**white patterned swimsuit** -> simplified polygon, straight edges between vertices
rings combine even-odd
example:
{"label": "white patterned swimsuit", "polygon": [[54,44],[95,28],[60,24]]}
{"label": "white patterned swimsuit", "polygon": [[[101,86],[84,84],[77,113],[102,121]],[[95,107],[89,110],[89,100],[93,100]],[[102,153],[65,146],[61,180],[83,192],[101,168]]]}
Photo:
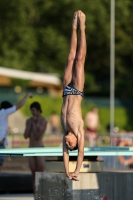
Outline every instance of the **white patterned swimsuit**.
{"label": "white patterned swimsuit", "polygon": [[78,90],[74,87],[72,83],[69,83],[65,88],[63,92],[62,98],[63,97],[69,95],[81,95],[83,97],[84,96],[84,92],[82,92]]}

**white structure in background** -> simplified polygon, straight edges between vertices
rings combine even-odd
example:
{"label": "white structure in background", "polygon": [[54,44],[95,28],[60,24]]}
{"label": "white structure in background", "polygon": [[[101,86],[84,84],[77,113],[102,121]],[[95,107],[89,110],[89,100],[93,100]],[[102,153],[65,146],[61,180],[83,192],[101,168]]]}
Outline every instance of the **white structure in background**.
{"label": "white structure in background", "polygon": [[[5,87],[13,87],[15,92],[17,93],[21,92],[22,87],[18,84],[15,88],[14,85],[12,83],[12,79],[28,80],[28,87],[32,88],[32,87],[36,89],[37,93],[42,93],[45,89],[49,95],[52,96],[61,96],[62,92],[62,85],[61,81],[57,75],[55,74],[42,73],[38,73],[20,70],[12,69],[10,68],[0,67],[0,86],[1,88],[4,87],[4,90],[2,90],[1,90],[0,94],[1,94],[0,97],[3,97],[5,94],[8,95],[8,93],[5,89]],[[9,119],[9,124],[10,130],[11,132],[15,132],[16,134],[23,133],[25,128],[25,125],[26,117],[22,115],[23,114],[19,111],[17,111],[17,112],[10,116]],[[9,147],[11,147],[11,143],[12,143],[10,136],[9,137]],[[4,94],[2,94],[3,91],[4,91]]]}
{"label": "white structure in background", "polygon": [[0,86],[12,86],[11,78],[13,78],[27,80],[29,81],[29,86],[32,87],[40,87],[40,91],[42,86],[43,89],[43,87],[47,88],[49,93],[52,94],[58,93],[57,94],[61,93],[62,89],[62,85],[60,80],[58,76],[56,74],[42,73],[32,72],[20,70],[8,68],[2,67],[0,67]]}

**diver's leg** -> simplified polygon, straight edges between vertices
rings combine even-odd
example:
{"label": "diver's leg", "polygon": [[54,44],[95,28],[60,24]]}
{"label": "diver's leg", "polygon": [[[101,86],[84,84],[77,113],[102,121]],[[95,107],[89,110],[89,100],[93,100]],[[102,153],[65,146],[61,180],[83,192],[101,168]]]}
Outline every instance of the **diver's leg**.
{"label": "diver's leg", "polygon": [[74,62],[76,54],[77,44],[77,12],[75,12],[73,17],[72,28],[71,40],[70,45],[70,50],[68,56],[67,61],[64,72],[63,83],[63,88],[70,83],[72,79],[73,67]]}
{"label": "diver's leg", "polygon": [[85,14],[81,11],[76,12],[78,13],[78,18],[80,29],[80,34],[78,50],[77,50],[75,62],[74,68],[73,79],[72,77],[73,84],[75,87],[77,89],[81,91],[83,90],[84,84],[84,66],[86,54],[86,42],[85,25],[85,18],[86,20]]}

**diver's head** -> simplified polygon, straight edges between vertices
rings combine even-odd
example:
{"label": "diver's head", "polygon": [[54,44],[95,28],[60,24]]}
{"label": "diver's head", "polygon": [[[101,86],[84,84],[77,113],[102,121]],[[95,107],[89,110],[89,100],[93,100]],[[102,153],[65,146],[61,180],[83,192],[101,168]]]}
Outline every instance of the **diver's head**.
{"label": "diver's head", "polygon": [[71,132],[70,132],[65,136],[65,140],[67,148],[71,151],[73,150],[77,150],[78,148],[78,141],[76,136]]}

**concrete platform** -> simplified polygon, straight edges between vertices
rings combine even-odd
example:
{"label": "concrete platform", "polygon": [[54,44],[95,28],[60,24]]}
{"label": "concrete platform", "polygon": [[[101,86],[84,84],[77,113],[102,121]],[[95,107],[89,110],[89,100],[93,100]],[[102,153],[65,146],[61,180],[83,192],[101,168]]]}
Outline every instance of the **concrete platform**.
{"label": "concrete platform", "polygon": [[64,173],[41,173],[37,172],[36,175],[36,199],[43,199],[47,200],[51,199],[66,200],[106,200],[133,200],[133,173],[132,171],[128,171],[124,172],[120,171],[122,172],[111,172],[89,173],[80,173],[79,177],[79,181],[72,181],[68,179]]}

